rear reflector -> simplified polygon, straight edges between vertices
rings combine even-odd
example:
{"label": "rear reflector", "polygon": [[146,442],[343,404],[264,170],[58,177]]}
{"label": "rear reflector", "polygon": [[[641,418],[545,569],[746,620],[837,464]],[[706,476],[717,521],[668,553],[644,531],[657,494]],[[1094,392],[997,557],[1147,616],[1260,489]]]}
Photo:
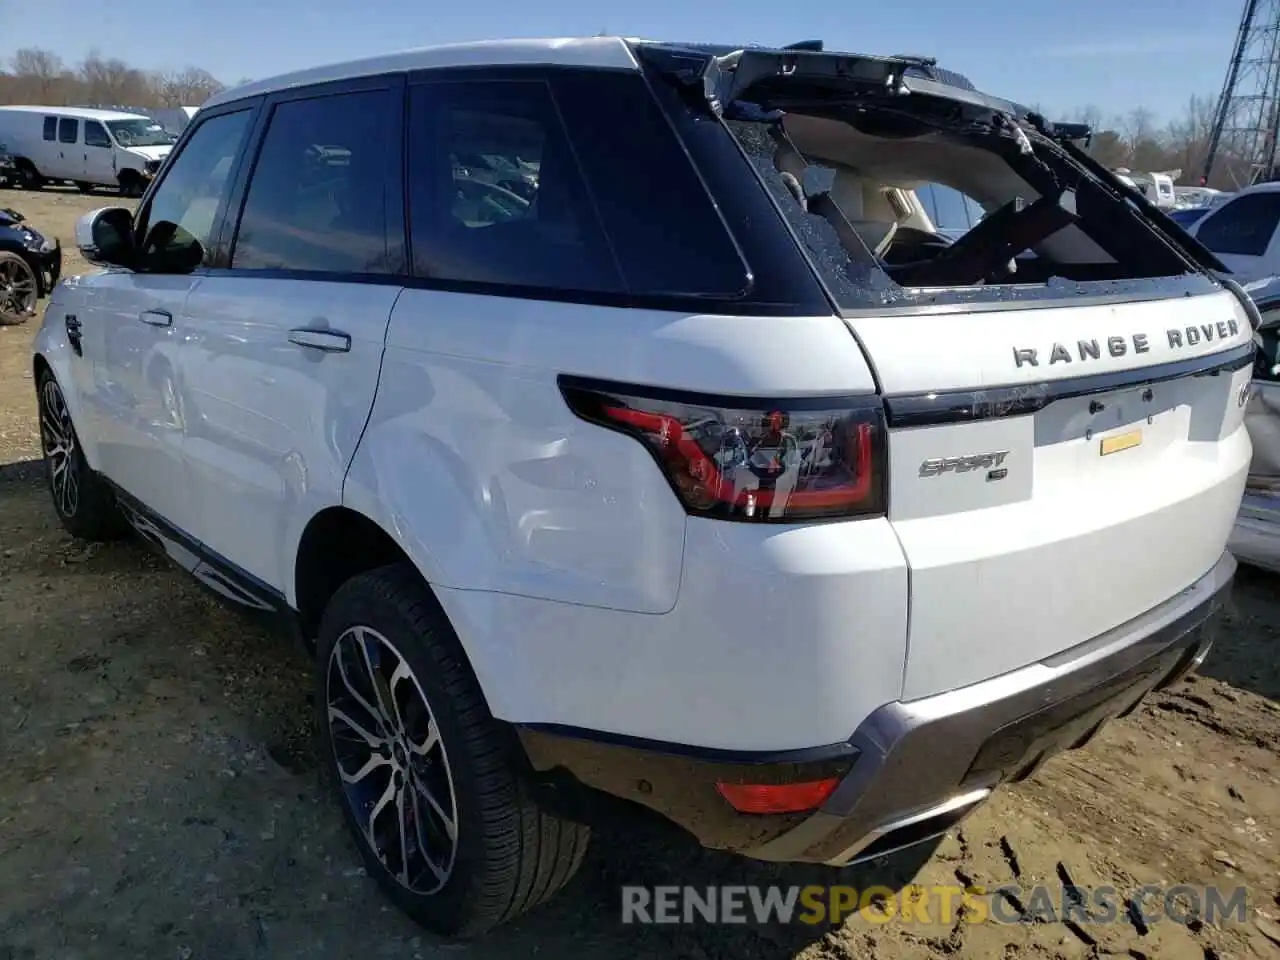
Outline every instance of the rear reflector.
{"label": "rear reflector", "polygon": [[732,807],[740,813],[757,814],[779,814],[803,812],[817,808],[834,792],[839,783],[839,778],[832,777],[821,780],[778,785],[766,784],[740,784],[720,782],[716,784],[717,790]]}

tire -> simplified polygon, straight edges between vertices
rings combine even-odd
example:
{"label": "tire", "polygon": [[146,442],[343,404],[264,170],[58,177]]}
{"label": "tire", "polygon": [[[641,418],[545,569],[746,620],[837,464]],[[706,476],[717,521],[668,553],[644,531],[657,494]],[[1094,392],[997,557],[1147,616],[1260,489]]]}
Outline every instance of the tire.
{"label": "tire", "polygon": [[127,533],[128,525],[109,486],[101,476],[91,469],[85,459],[61,389],[52,372],[47,368],[39,375],[37,390],[42,450],[46,476],[55,510],[63,526],[75,538],[90,541],[105,541],[117,539]]}
{"label": "tire", "polygon": [[84,194],[91,194],[94,189],[94,185],[85,181],[75,181],[75,184],[79,191]]}
{"label": "tire", "polygon": [[[554,896],[578,870],[588,845],[590,829],[539,810],[517,772],[509,732],[493,719],[454,633],[417,572],[407,564],[396,564],[358,575],[339,588],[322,617],[317,647],[317,707],[331,782],[367,869],[390,899],[411,918],[436,935],[459,938],[477,936]],[[376,694],[371,676],[393,681]],[[446,829],[451,807],[454,840]],[[424,849],[437,868],[428,870]]]}
{"label": "tire", "polygon": [[25,258],[11,251],[0,251],[0,326],[18,325],[25,322],[35,315],[42,283],[36,272]]}
{"label": "tire", "polygon": [[16,162],[18,179],[18,186],[22,189],[35,191],[42,189],[46,180],[40,175],[30,161],[24,159]]}
{"label": "tire", "polygon": [[119,180],[121,193],[126,197],[131,198],[139,198],[145,193],[145,184],[141,177],[131,170],[122,173]]}

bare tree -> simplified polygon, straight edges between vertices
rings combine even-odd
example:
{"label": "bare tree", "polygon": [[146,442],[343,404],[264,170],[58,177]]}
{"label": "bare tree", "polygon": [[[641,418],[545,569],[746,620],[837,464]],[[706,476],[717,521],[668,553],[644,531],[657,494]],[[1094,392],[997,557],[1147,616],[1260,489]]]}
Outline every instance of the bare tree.
{"label": "bare tree", "polygon": [[49,102],[63,74],[63,65],[61,59],[50,51],[36,48],[24,48],[17,51],[11,58],[13,74],[30,93],[37,103]]}
{"label": "bare tree", "polygon": [[153,86],[162,106],[172,107],[185,106],[198,106],[214,94],[223,89],[223,85],[207,71],[193,66],[178,72],[156,74],[153,78]]}
{"label": "bare tree", "polygon": [[146,74],[117,58],[104,58],[94,50],[81,64],[80,73],[84,82],[88,99],[91,103],[107,105],[148,106],[154,95]]}

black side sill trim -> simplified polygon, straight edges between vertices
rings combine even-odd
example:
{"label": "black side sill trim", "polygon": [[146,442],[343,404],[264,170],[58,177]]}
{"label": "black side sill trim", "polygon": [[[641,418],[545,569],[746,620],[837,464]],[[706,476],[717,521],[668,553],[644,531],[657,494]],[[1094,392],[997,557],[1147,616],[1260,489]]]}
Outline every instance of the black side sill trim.
{"label": "black side sill trim", "polygon": [[809,748],[775,751],[746,751],[701,747],[655,740],[552,723],[512,723],[513,729],[664,755],[716,763],[756,765],[798,764],[837,760],[854,760],[861,752],[849,742],[844,742]]}
{"label": "black side sill trim", "polygon": [[128,521],[147,543],[167,556],[170,560],[224,600],[242,609],[265,614],[287,614],[290,610],[283,593],[238,566],[173,524],[112,481],[108,480]]}
{"label": "black side sill trim", "polygon": [[932,393],[903,394],[883,398],[889,428],[917,427],[1005,418],[1032,414],[1057,401],[1194,376],[1215,376],[1221,373],[1231,373],[1253,364],[1256,347],[1251,342],[1220,353],[1136,369],[978,390],[960,390]]}

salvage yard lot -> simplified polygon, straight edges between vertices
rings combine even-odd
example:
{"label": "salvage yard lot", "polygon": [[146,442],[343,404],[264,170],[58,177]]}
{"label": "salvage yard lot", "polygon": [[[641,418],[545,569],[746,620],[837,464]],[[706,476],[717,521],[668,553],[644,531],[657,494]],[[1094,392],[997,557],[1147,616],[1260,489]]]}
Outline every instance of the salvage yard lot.
{"label": "salvage yard lot", "polygon": [[[1280,670],[1280,579],[1242,571],[1230,615],[1202,675],[1160,695],[1081,751],[1054,760],[1030,781],[1005,791],[944,841],[916,878],[919,883],[996,885],[1070,882],[1132,890],[1146,883],[1247,886],[1249,922],[1223,927],[1161,923],[978,925],[933,916],[931,925],[857,916],[837,929],[621,925],[619,887],[624,884],[841,883],[864,887],[911,860],[846,871],[774,867],[703,852],[668,836],[596,831],[595,852],[557,901],[485,940],[465,947],[438,944],[390,909],[363,874],[321,778],[309,721],[309,664],[300,650],[234,613],[135,541],[95,547],[73,541],[58,526],[43,485],[29,355],[37,321],[0,332],[0,771],[0,958],[309,958],[473,956],[480,958],[673,957],[751,960],[755,958],[1070,957],[1102,956],[1191,958],[1280,957],[1280,892]],[[68,275],[89,269],[71,250],[75,217],[118,199],[51,190],[39,193],[0,191],[0,204],[21,210],[35,228],[62,240]]]}

